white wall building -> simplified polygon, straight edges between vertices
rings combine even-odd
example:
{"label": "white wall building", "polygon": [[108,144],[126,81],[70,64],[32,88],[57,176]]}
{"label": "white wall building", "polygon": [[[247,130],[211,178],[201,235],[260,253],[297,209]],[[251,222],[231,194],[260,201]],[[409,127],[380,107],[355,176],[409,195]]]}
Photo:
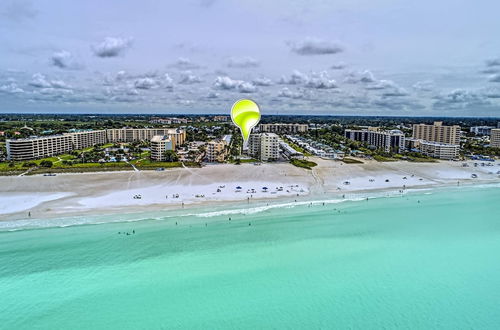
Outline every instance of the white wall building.
{"label": "white wall building", "polygon": [[490,146],[496,148],[500,148],[500,128],[496,129],[492,129],[491,132],[490,142]]}
{"label": "white wall building", "polygon": [[251,134],[248,143],[248,153],[253,157],[265,161],[275,160],[279,159],[279,151],[280,149],[279,144],[280,140],[278,135],[274,133],[262,133],[258,134]]}

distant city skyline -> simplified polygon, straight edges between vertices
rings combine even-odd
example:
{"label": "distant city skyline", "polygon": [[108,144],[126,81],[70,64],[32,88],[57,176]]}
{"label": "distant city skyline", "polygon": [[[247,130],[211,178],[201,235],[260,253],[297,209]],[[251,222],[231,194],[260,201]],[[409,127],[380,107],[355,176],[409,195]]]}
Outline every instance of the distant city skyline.
{"label": "distant city skyline", "polygon": [[500,30],[499,3],[495,1],[398,1],[394,0],[286,1],[245,0],[235,2],[220,0],[192,0],[179,2],[133,1],[53,1],[5,0],[0,5],[0,113],[24,112],[37,113],[228,113],[233,102],[241,98],[251,98],[260,104],[263,115],[286,114],[420,116],[483,116],[500,117],[500,42],[495,32]]}

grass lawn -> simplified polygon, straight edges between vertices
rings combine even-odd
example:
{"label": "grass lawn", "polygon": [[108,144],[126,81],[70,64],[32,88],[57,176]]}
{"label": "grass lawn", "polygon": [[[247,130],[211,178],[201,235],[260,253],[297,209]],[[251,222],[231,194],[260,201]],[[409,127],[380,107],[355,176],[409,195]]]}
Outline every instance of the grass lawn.
{"label": "grass lawn", "polygon": [[349,164],[363,164],[363,162],[359,160],[351,158],[343,158],[342,162]]}
{"label": "grass lawn", "polygon": [[398,159],[389,157],[386,157],[378,155],[374,155],[373,157],[376,161],[381,162],[391,162],[398,161]]}
{"label": "grass lawn", "polygon": [[[259,163],[260,161],[261,160],[253,159],[239,159],[240,163]],[[234,164],[236,163],[236,159],[231,159],[233,160],[229,160],[228,162]]]}
{"label": "grass lawn", "polygon": [[408,161],[415,162],[424,162],[433,163],[437,162],[437,160],[432,158],[428,158],[412,157],[408,157]]}
{"label": "grass lawn", "polygon": [[311,168],[317,166],[317,163],[310,161],[297,159],[293,159],[289,162],[295,166],[307,169],[313,169]]}

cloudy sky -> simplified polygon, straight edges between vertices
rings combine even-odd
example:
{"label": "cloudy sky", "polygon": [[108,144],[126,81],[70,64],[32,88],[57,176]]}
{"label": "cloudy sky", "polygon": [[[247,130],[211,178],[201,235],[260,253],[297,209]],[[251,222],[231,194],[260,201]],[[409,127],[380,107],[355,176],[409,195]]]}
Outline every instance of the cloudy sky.
{"label": "cloudy sky", "polygon": [[310,1],[288,0],[246,0],[122,1],[0,0],[0,112],[149,113],[226,113],[236,99],[251,98],[258,102],[264,114],[291,113],[318,114],[432,116],[500,116],[500,2],[496,0],[467,1],[463,0],[320,0]]}

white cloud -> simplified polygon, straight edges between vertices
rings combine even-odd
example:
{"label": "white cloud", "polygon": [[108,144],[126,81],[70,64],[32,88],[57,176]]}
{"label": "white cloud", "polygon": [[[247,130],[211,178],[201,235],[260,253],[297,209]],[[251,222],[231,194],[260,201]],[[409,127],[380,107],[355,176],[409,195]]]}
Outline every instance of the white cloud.
{"label": "white cloud", "polygon": [[427,80],[425,81],[420,81],[416,83],[412,86],[415,90],[423,92],[427,92],[434,91],[435,89],[435,84],[433,81]]}
{"label": "white cloud", "polygon": [[296,99],[303,99],[305,96],[305,92],[306,91],[302,90],[293,91],[288,88],[289,87],[285,87],[279,92],[278,96],[280,97]]}
{"label": "white cloud", "polygon": [[395,83],[393,81],[387,80],[380,80],[376,82],[375,82],[372,84],[365,86],[366,89],[373,90],[380,90],[384,89],[393,88],[397,87]]}
{"label": "white cloud", "polygon": [[0,91],[3,92],[13,94],[22,93],[25,91],[19,87],[18,86],[15,82],[10,82],[10,83],[0,86]]}
{"label": "white cloud", "polygon": [[227,66],[233,68],[251,68],[258,67],[260,64],[257,60],[251,57],[239,57],[241,58],[235,57],[233,57],[228,60]]}
{"label": "white cloud", "polygon": [[490,83],[491,82],[500,82],[500,74],[495,74],[491,76],[489,78]]}
{"label": "white cloud", "polygon": [[293,85],[302,84],[306,82],[308,78],[307,75],[304,74],[297,70],[294,70],[289,78],[285,77],[286,76],[281,77],[280,81],[280,84],[286,84]]}
{"label": "white cloud", "polygon": [[316,73],[312,73],[310,77],[308,77],[305,86],[310,88],[321,89],[327,89],[336,88],[337,86],[336,82],[334,79],[330,79],[326,71],[322,71],[324,72]]}
{"label": "white cloud", "polygon": [[201,68],[201,66],[197,64],[192,62],[189,58],[181,57],[179,57],[176,62],[168,66],[173,67],[182,70],[192,70],[196,69]]}
{"label": "white cloud", "polygon": [[199,77],[191,73],[193,72],[190,71],[186,71],[182,73],[181,74],[179,84],[193,84],[202,82],[203,80]]}
{"label": "white cloud", "polygon": [[38,88],[47,88],[64,89],[68,89],[72,87],[67,84],[61,80],[47,80],[46,76],[40,73],[37,73],[33,74],[32,79],[29,83],[30,86]]}
{"label": "white cloud", "polygon": [[372,83],[376,81],[375,77],[374,76],[371,71],[367,70],[365,70],[361,72],[349,72],[344,79],[344,82],[356,84],[357,83]]}
{"label": "white cloud", "polygon": [[122,55],[127,49],[131,47],[132,43],[132,38],[108,37],[98,44],[92,47],[93,53],[97,56],[103,58],[116,57]]}
{"label": "white cloud", "polygon": [[152,89],[158,87],[158,84],[155,79],[147,77],[143,78],[140,78],[136,80],[135,80],[134,84],[135,88],[142,89]]}
{"label": "white cloud", "polygon": [[253,79],[252,83],[257,86],[271,86],[273,84],[271,80],[271,79],[264,77],[258,77],[260,78]]}
{"label": "white cloud", "polygon": [[242,93],[252,93],[257,91],[257,87],[251,83],[240,80],[234,80],[226,76],[220,76],[216,78],[213,84],[213,87],[220,90],[236,90]]}
{"label": "white cloud", "polygon": [[247,82],[243,82],[237,86],[239,92],[244,93],[252,93],[257,91],[257,87],[251,83]]}
{"label": "white cloud", "polygon": [[442,94],[436,97],[437,101],[433,104],[434,108],[446,110],[450,110],[473,109],[478,107],[482,107],[491,105],[491,103],[486,95],[480,94],[473,91],[462,89],[456,89],[448,93]]}
{"label": "white cloud", "polygon": [[300,55],[319,55],[334,54],[342,52],[345,49],[338,42],[326,41],[321,39],[313,38],[306,38],[305,40],[297,42],[289,42],[287,43],[291,50],[293,52]]}
{"label": "white cloud", "polygon": [[214,82],[213,86],[218,89],[224,90],[228,90],[236,88],[242,81],[232,79],[227,76],[218,76]]}
{"label": "white cloud", "polygon": [[343,69],[347,67],[346,63],[342,62],[338,62],[340,63],[333,64],[330,68],[333,70],[339,70]]}
{"label": "white cloud", "polygon": [[489,67],[500,66],[500,58],[496,58],[496,59],[487,60],[486,63],[487,66]]}
{"label": "white cloud", "polygon": [[80,69],[84,66],[78,62],[73,56],[71,53],[65,50],[60,50],[62,51],[54,52],[52,55],[50,59],[51,65],[55,66],[62,69],[71,69],[73,70]]}

